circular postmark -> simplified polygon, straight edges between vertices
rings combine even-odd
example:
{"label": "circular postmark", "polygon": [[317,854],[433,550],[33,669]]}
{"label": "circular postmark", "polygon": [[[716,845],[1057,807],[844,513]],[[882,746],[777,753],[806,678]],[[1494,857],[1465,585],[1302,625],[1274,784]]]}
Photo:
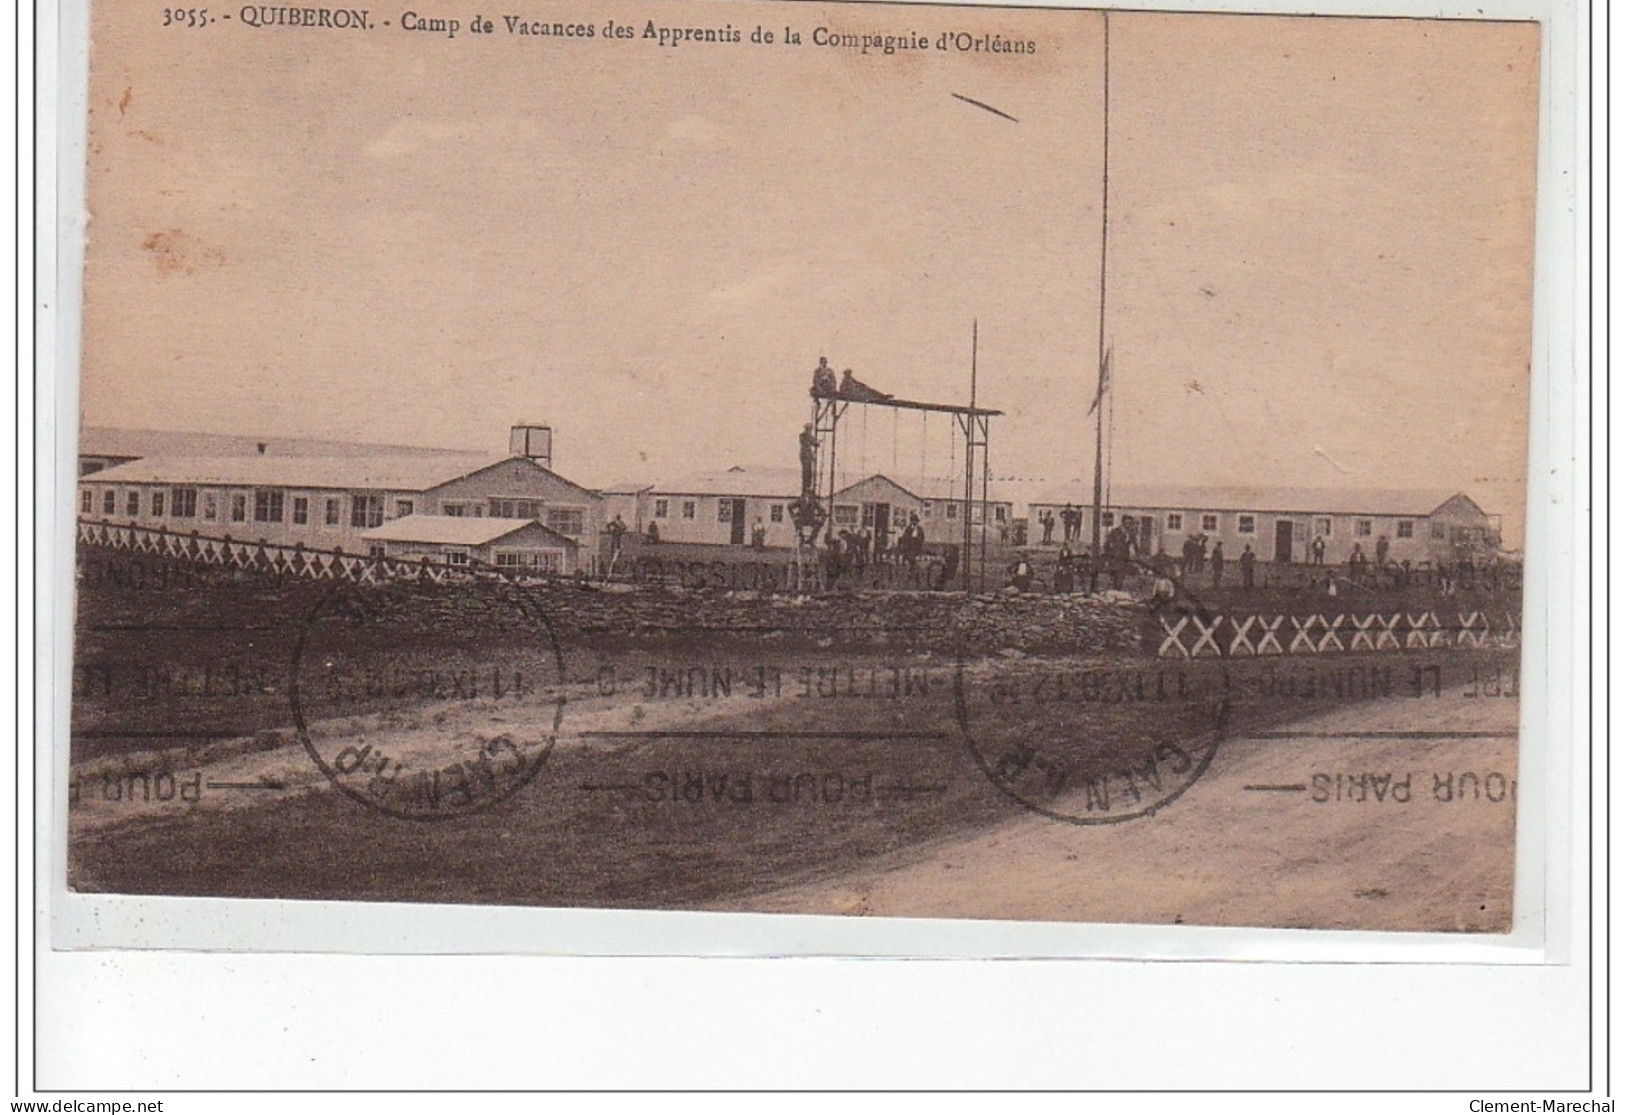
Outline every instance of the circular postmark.
{"label": "circular postmark", "polygon": [[300,627],[293,652],[288,692],[297,739],[337,791],[385,815],[412,822],[449,820],[485,811],[508,799],[536,779],[556,743],[564,707],[564,659],[550,619],[531,593],[511,582],[495,579],[442,585],[395,583],[362,586],[338,581],[313,606]]}
{"label": "circular postmark", "polygon": [[[1074,825],[1114,824],[1151,816],[1177,800],[1207,772],[1226,734],[1231,712],[1229,684],[1224,673],[1193,662],[1174,663],[1140,658],[1117,661],[989,657],[973,664],[959,654],[954,677],[953,698],[956,723],[971,756],[994,787],[1036,814]],[[1207,610],[1183,587],[1174,587],[1173,595],[1157,605],[1205,616]]]}

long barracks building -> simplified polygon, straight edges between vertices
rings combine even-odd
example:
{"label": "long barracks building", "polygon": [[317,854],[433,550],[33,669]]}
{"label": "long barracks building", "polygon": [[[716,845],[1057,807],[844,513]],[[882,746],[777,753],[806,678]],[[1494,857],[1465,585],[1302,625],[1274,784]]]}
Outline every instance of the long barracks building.
{"label": "long barracks building", "polygon": [[[734,467],[724,472],[697,474],[662,483],[617,485],[605,491],[610,518],[619,515],[628,528],[645,535],[652,523],[661,541],[741,546],[749,544],[758,525],[769,548],[794,548],[798,537],[788,509],[797,497],[801,474],[794,469]],[[929,544],[958,544],[963,538],[962,501],[953,498],[951,481],[928,481],[926,486],[946,494],[939,498],[926,497],[879,473],[843,487],[834,495],[831,530],[857,532],[863,529],[896,543],[912,516],[918,517]],[[1013,503],[991,491],[986,514],[993,524],[989,539],[1007,541],[1013,518]],[[981,540],[984,508],[979,500],[971,508],[974,539]]]}
{"label": "long barracks building", "polygon": [[[1121,486],[1113,488],[1101,512],[1102,536],[1116,524],[1126,529],[1137,553],[1148,557],[1162,551],[1178,558],[1186,538],[1197,534],[1222,543],[1232,561],[1249,545],[1260,562],[1303,563],[1313,561],[1317,540],[1325,563],[1346,562],[1356,546],[1371,560],[1380,546],[1391,562],[1439,563],[1492,552],[1500,545],[1500,522],[1463,493],[1444,490],[1412,490]],[[1051,542],[1062,542],[1062,510],[1081,512],[1081,537],[1071,544],[1087,546],[1093,529],[1087,493],[1049,493],[1029,503],[1028,539],[1043,544],[1040,517],[1048,512],[1055,520]]]}
{"label": "long barracks building", "polygon": [[[516,426],[512,432],[509,457],[495,461],[483,456],[427,456],[313,457],[309,456],[139,457],[80,477],[77,513],[81,520],[151,528],[276,545],[394,556],[409,544],[413,554],[459,564],[470,558],[563,572],[595,569],[604,525],[603,498],[551,470],[551,431],[544,427]],[[386,524],[440,518],[497,519],[511,529],[494,538],[491,531],[436,529],[435,523],[384,530]],[[521,532],[511,528],[533,522],[544,529]]]}

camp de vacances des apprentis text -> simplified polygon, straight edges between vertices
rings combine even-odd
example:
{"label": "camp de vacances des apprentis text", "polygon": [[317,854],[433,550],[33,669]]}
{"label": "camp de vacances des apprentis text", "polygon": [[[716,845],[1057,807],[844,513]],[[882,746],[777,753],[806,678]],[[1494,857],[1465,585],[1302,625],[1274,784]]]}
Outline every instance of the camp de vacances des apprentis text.
{"label": "camp de vacances des apprentis text", "polygon": [[[642,28],[612,19],[604,23],[558,20],[546,21],[515,15],[502,15],[493,19],[477,14],[467,19],[406,11],[395,24],[400,31],[441,35],[452,38],[465,33],[563,39],[648,40],[659,46],[674,47],[685,44],[746,42],[746,31],[729,23],[719,26],[660,26],[648,19]],[[1013,54],[1037,54],[1037,45],[1033,40],[949,30],[932,37],[911,30],[898,33],[851,33],[819,25],[808,37],[812,47],[889,55],[906,51]],[[371,31],[389,27],[374,20],[370,9],[244,5],[236,15],[243,25],[258,29],[319,29]],[[780,33],[758,27],[749,33],[749,42],[760,45],[802,46],[802,31],[787,27]],[[188,15],[205,9],[187,9]]]}

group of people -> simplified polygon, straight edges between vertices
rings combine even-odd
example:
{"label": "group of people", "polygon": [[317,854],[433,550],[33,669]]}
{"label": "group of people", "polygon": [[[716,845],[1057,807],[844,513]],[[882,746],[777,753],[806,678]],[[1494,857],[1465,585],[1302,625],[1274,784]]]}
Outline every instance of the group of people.
{"label": "group of people", "polygon": [[821,356],[814,372],[810,394],[815,397],[836,398],[848,401],[877,403],[891,401],[894,396],[871,387],[856,379],[851,369],[845,369],[838,381],[826,357]]}
{"label": "group of people", "polygon": [[[872,533],[867,526],[857,530],[826,531],[822,556],[827,583],[834,584],[850,573],[862,574],[872,563],[886,562],[893,553],[897,561],[916,574],[925,550],[925,533],[917,514],[911,514],[908,522],[893,547],[884,533]],[[957,550],[953,554],[957,566]]]}
{"label": "group of people", "polygon": [[[1099,563],[1090,548],[1076,554],[1065,540],[1057,554],[1052,582],[1055,593],[1095,589],[1100,575],[1108,578],[1112,589],[1121,590],[1127,575],[1137,568],[1151,574],[1156,581],[1193,581],[1208,571],[1214,589],[1223,585],[1228,562],[1222,540],[1209,540],[1205,534],[1187,536],[1178,564],[1160,547],[1155,556],[1142,560],[1131,532],[1119,524],[1108,530]],[[1028,556],[1022,554],[1010,566],[1010,585],[1026,592],[1037,578]],[[1241,587],[1251,589],[1255,583],[1257,558],[1250,544],[1245,544],[1237,562],[1240,571]]]}
{"label": "group of people", "polygon": [[1058,519],[1055,512],[1047,508],[1040,513],[1037,520],[1042,532],[1042,544],[1052,544],[1054,531],[1058,520],[1062,529],[1063,543],[1077,542],[1081,537],[1084,514],[1083,510],[1069,503],[1060,510]]}
{"label": "group of people", "polygon": [[[1227,560],[1222,539],[1214,540],[1210,548],[1206,533],[1187,535],[1182,547],[1180,570],[1181,579],[1188,581],[1199,578],[1204,568],[1209,571],[1213,588],[1222,587]],[[1253,588],[1255,584],[1257,558],[1250,543],[1246,543],[1237,560],[1243,588]]]}

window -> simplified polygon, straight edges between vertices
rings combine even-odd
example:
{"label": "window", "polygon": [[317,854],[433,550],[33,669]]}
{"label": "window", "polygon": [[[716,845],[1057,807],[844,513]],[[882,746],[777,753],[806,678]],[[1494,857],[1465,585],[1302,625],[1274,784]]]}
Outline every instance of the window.
{"label": "window", "polygon": [[1431,532],[1433,539],[1442,540],[1448,537],[1446,523],[1431,523]]}
{"label": "window", "polygon": [[176,487],[171,490],[170,513],[171,517],[186,518],[196,517],[197,511],[198,494],[196,488]]}
{"label": "window", "polygon": [[863,527],[872,528],[875,520],[875,504],[871,503],[865,503],[861,505],[861,519]]}
{"label": "window", "polygon": [[1169,513],[1166,517],[1166,529],[1172,531],[1177,531],[1183,529],[1183,517],[1181,513]]}
{"label": "window", "polygon": [[102,510],[104,515],[111,515],[115,513],[117,504],[116,493],[113,489],[108,489],[103,493]]}
{"label": "window", "polygon": [[376,559],[381,559],[387,557],[386,547],[382,544],[378,543],[369,544],[369,557]]}
{"label": "window", "polygon": [[414,503],[412,500],[396,500],[396,517],[406,517],[413,515]]}
{"label": "window", "polygon": [[856,505],[836,505],[834,509],[833,520],[835,524],[845,526],[853,526],[858,524],[860,520],[860,508]]}
{"label": "window", "polygon": [[207,521],[214,521],[218,516],[218,502],[216,494],[212,492],[204,493],[203,502],[204,507],[203,516]]}
{"label": "window", "polygon": [[923,501],[921,507],[921,515],[922,519],[928,520],[932,518],[933,514],[933,506],[931,501]]}
{"label": "window", "polygon": [[292,523],[299,525],[309,524],[309,498],[301,496],[295,496],[292,502]]}
{"label": "window", "polygon": [[1218,515],[1211,513],[1204,513],[1201,517],[1201,530],[1205,532],[1218,530]]}
{"label": "window", "polygon": [[449,517],[464,517],[465,513],[465,508],[463,504],[451,502],[443,502],[442,507],[442,513]]}
{"label": "window", "polygon": [[950,502],[945,504],[945,518],[949,520],[955,520],[958,518],[959,508],[959,504]]}
{"label": "window", "polygon": [[682,518],[691,520],[695,518],[696,512],[696,501],[687,500],[682,503]]}
{"label": "window", "polygon": [[165,494],[161,491],[155,491],[151,493],[150,504],[150,512],[153,517],[163,517],[165,509]]}
{"label": "window", "polygon": [[340,524],[340,500],[336,498],[328,498],[326,502],[325,515],[325,525],[336,526]]}
{"label": "window", "polygon": [[724,498],[718,500],[718,507],[717,522],[731,522],[733,502],[731,499]]}
{"label": "window", "polygon": [[1332,520],[1328,517],[1317,517],[1314,521],[1314,530],[1316,535],[1321,536],[1329,536],[1332,532]]}
{"label": "window", "polygon": [[1100,513],[1101,523],[1102,527],[1109,528],[1114,524],[1114,513],[1108,511]]}
{"label": "window", "polygon": [[246,521],[247,496],[240,494],[231,496],[232,501],[231,520],[240,523]]}
{"label": "window", "polygon": [[140,513],[140,496],[139,491],[131,490],[126,495],[126,515],[132,517],[137,517]]}
{"label": "window", "polygon": [[977,503],[972,505],[972,523],[979,524],[983,523],[985,510],[983,504]]}
{"label": "window", "polygon": [[658,519],[664,519],[669,517],[669,501],[666,499],[656,499],[654,502],[653,516]]}
{"label": "window", "polygon": [[581,509],[553,508],[546,511],[546,524],[549,529],[561,534],[572,537],[580,537],[585,531],[584,513]]}
{"label": "window", "polygon": [[254,493],[254,522],[282,522],[284,518],[284,493],[279,489],[257,489]]}
{"label": "window", "polygon": [[491,518],[534,519],[540,517],[540,504],[534,500],[503,498],[493,498],[489,501]]}
{"label": "window", "polygon": [[456,567],[465,567],[469,564],[470,556],[467,548],[447,547],[444,551],[446,565]]}
{"label": "window", "polygon": [[543,573],[561,573],[563,567],[562,554],[556,551],[504,551],[500,550],[495,552],[495,563],[498,568]]}
{"label": "window", "polygon": [[356,493],[351,495],[351,527],[356,528],[375,528],[381,525],[383,520],[383,496],[374,494]]}
{"label": "window", "polygon": [[1002,505],[995,505],[994,510],[996,522],[1005,522],[1007,518],[1007,508]]}
{"label": "window", "polygon": [[782,522],[784,517],[784,509],[783,505],[775,504],[770,506],[770,518],[771,522],[778,523]]}
{"label": "window", "polygon": [[1237,529],[1239,534],[1254,534],[1256,531],[1256,519],[1254,515],[1246,514],[1238,515],[1238,524]]}
{"label": "window", "polygon": [[1410,539],[1414,537],[1414,523],[1410,520],[1399,520],[1396,524],[1396,538]]}
{"label": "window", "polygon": [[1356,537],[1369,537],[1372,532],[1372,520],[1368,519],[1356,519],[1354,525],[1354,533]]}
{"label": "window", "polygon": [[92,513],[93,503],[93,495],[91,490],[87,488],[81,491],[80,506],[81,513],[88,514]]}

